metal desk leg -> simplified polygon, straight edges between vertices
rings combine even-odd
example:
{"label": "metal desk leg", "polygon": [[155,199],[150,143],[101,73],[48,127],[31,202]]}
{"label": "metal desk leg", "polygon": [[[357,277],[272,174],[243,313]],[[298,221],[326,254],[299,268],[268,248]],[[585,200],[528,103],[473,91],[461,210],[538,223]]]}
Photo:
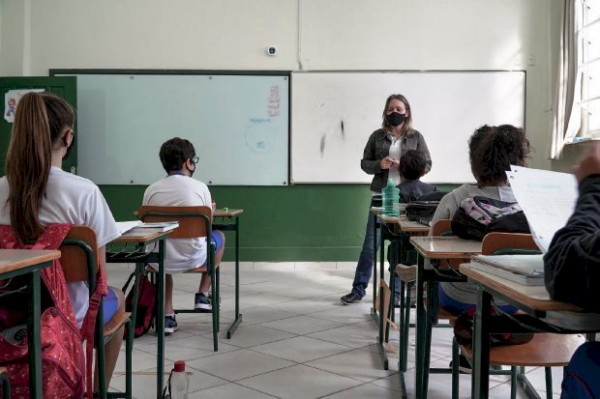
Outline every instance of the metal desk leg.
{"label": "metal desk leg", "polygon": [[157,375],[157,398],[160,399],[162,397],[164,364],[164,325],[165,311],[164,307],[165,305],[164,301],[165,289],[165,275],[164,262],[166,246],[166,240],[163,239],[159,241],[159,267],[157,278],[157,318],[156,322],[157,328],[156,332],[158,338]]}
{"label": "metal desk leg", "polygon": [[[383,292],[380,292],[379,299],[379,322],[378,345],[379,350],[380,354],[383,364],[383,370],[389,370],[389,364],[386,351],[384,345],[384,333],[385,335],[384,326],[384,322],[387,312],[384,308],[384,303]],[[385,281],[384,274],[384,253],[383,226],[379,229],[380,243],[380,281]],[[376,285],[373,285],[374,292],[380,288]]]}
{"label": "metal desk leg", "polygon": [[490,344],[491,295],[478,286],[478,299],[474,323],[473,340],[473,365],[472,386],[473,398],[482,399],[488,398],[489,390],[489,366]]}
{"label": "metal desk leg", "polygon": [[377,308],[376,301],[378,285],[377,282],[377,236],[381,230],[379,221],[375,215],[369,213],[369,218],[374,217],[373,247],[373,271],[372,275],[373,283],[373,305],[371,309],[371,314],[375,321],[379,323],[379,321],[376,309]]}
{"label": "metal desk leg", "polygon": [[427,315],[425,314],[424,303],[424,294],[423,290],[424,278],[424,257],[419,253],[417,260],[418,267],[417,271],[416,302],[416,307],[417,315],[416,319],[417,323],[416,328],[416,349],[415,360],[416,364],[415,377],[415,390],[417,398],[423,398],[424,393],[423,388],[425,348],[424,349],[425,342]]}
{"label": "metal desk leg", "polygon": [[227,332],[227,339],[230,339],[240,323],[242,322],[242,316],[239,312],[239,217],[236,216],[235,221],[235,225],[234,229],[235,235],[235,317],[234,321],[229,328]]}
{"label": "metal desk leg", "polygon": [[31,274],[31,285],[29,289],[31,301],[29,305],[27,326],[29,331],[33,333],[27,334],[27,338],[29,351],[29,369],[30,397],[37,399],[42,399],[43,395],[41,353],[41,316],[40,269],[34,269]]}

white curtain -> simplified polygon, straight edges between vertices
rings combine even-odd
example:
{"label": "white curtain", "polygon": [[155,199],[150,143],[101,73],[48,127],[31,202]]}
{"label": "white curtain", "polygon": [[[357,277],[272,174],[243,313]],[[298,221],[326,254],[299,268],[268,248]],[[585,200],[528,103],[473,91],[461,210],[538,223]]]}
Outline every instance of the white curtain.
{"label": "white curtain", "polygon": [[559,159],[566,139],[574,137],[579,130],[581,118],[581,110],[577,104],[581,100],[580,73],[578,66],[579,61],[578,46],[578,31],[580,27],[580,17],[578,12],[579,0],[563,0],[563,7],[561,28],[560,53],[558,77],[554,102],[554,108],[552,138],[550,152],[550,159]]}

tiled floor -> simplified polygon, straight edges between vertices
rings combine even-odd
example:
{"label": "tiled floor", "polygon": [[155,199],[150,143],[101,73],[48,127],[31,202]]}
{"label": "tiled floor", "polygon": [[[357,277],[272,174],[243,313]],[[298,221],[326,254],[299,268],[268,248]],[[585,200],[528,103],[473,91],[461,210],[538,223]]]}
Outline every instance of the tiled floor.
{"label": "tiled floor", "polygon": [[[349,291],[354,273],[355,263],[242,263],[241,268],[240,304],[243,322],[230,340],[224,336],[233,318],[234,298],[233,263],[223,263],[221,271],[221,334],[218,353],[212,350],[211,316],[207,314],[178,315],[179,331],[166,338],[165,370],[170,371],[173,361],[185,359],[190,373],[190,398],[287,398],[291,399],[328,398],[398,398],[400,387],[396,353],[390,352],[390,370],[383,371],[376,346],[377,328],[370,315],[371,292],[358,304],[343,307],[338,298]],[[151,333],[134,341],[133,397],[140,399],[155,397],[156,337]],[[446,328],[434,329],[432,356],[432,367],[447,367],[451,356],[451,330]],[[178,274],[175,278],[175,306],[191,306],[200,276]],[[450,398],[450,375],[431,375],[429,398]],[[507,377],[494,376],[490,381],[490,398],[510,398],[510,388]],[[108,265],[108,275],[110,284],[120,288],[133,268],[122,265]],[[407,395],[414,399],[414,336],[411,347],[406,383]],[[124,389],[124,356],[122,352],[111,383],[114,389]],[[545,386],[543,368],[528,371],[530,379],[543,398]],[[553,369],[554,396],[559,398],[562,369]],[[461,398],[469,397],[470,377],[463,374],[460,382]],[[390,345],[395,349],[398,343],[398,334],[393,332]],[[520,390],[517,398],[525,397]]]}

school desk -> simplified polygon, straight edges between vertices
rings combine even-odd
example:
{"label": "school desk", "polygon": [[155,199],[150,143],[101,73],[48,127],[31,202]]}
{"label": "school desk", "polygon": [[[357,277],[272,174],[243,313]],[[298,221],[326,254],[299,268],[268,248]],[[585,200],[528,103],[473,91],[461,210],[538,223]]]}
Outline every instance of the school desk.
{"label": "school desk", "polygon": [[217,209],[213,214],[213,219],[216,218],[220,219],[218,223],[213,222],[213,230],[230,231],[235,232],[235,317],[233,322],[227,331],[227,338],[230,339],[234,332],[242,321],[242,316],[239,312],[239,216],[244,213],[243,209],[231,209],[226,208],[222,209]]}
{"label": "school desk", "polygon": [[[28,288],[30,299],[28,308],[27,329],[28,332],[27,337],[29,352],[29,360],[30,370],[29,374],[30,394],[31,398],[39,399],[43,398],[41,351],[41,285],[40,270],[50,266],[54,260],[60,258],[60,251],[56,250],[36,250],[24,249],[14,250],[2,249],[0,252],[0,280],[8,279],[22,275],[31,274],[31,283]],[[8,294],[4,294],[0,293],[0,297]]]}
{"label": "school desk", "polygon": [[[413,221],[410,221],[403,215],[399,217],[385,217],[379,212],[375,211],[376,217],[376,227],[379,226],[379,236],[380,240],[379,247],[379,276],[381,282],[385,281],[385,243],[386,239],[390,241],[399,240],[402,235],[415,236],[427,235],[430,227]],[[377,319],[379,328],[378,337],[378,347],[384,370],[389,370],[389,364],[386,351],[384,346],[388,339],[389,333],[389,324],[385,323],[386,317],[391,317],[393,322],[395,312],[389,309],[393,309],[395,301],[395,273],[393,269],[390,275],[390,308],[380,311]],[[378,288],[376,276],[377,274],[377,256],[374,256],[373,285],[373,290],[375,295]],[[373,308],[384,309],[384,299],[382,294],[379,298],[379,307],[375,306],[376,295],[374,298]],[[400,248],[401,253],[405,248]],[[376,246],[376,239],[374,244]]]}
{"label": "school desk", "polygon": [[[543,331],[568,334],[583,333],[587,334],[600,332],[600,314],[590,313],[572,304],[551,300],[544,286],[527,286],[474,269],[468,264],[462,264],[459,269],[463,275],[467,276],[469,281],[478,286],[478,300],[474,323],[473,340],[473,398],[487,398],[489,387],[489,365],[490,339],[482,339],[493,332]],[[522,310],[524,314],[512,315],[513,319],[518,322],[508,326],[503,323],[494,322],[499,319],[491,316],[492,296],[505,301]]]}
{"label": "school desk", "polygon": [[[147,229],[133,229],[111,242],[106,254],[107,263],[135,263],[136,267],[135,272],[135,278],[133,288],[133,303],[137,303],[138,299],[138,282],[143,276],[146,263],[158,263],[156,301],[157,306],[156,317],[157,351],[157,398],[161,399],[163,390],[164,352],[164,301],[165,273],[164,264],[166,245],[166,239],[172,231],[159,232],[143,231]],[[153,244],[158,242],[158,253],[154,252],[146,252],[145,247]],[[132,313],[132,326],[135,326],[137,314],[137,308],[133,306]],[[115,250],[117,246],[121,247],[119,250]],[[120,244],[124,244],[123,248]]]}
{"label": "school desk", "polygon": [[[429,373],[450,373],[451,369],[440,369],[430,368],[430,351],[432,327],[437,323],[438,303],[438,283],[445,281],[457,282],[465,280],[456,269],[443,270],[435,267],[440,260],[470,259],[470,257],[481,253],[483,244],[479,241],[465,240],[455,236],[428,236],[426,237],[411,237],[410,241],[418,252],[417,270],[416,301],[417,320],[416,329],[416,349],[415,394],[417,398],[425,399],[427,397]],[[425,259],[429,259],[434,267],[432,270],[425,270]],[[424,283],[427,283],[427,302],[425,308],[424,299]],[[400,382],[404,390],[404,373],[400,370]]]}

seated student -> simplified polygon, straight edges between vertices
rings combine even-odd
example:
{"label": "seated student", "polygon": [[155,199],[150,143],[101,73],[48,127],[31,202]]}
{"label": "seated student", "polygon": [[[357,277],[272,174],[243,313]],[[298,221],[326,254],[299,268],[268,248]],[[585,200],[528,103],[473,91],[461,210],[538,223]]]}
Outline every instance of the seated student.
{"label": "seated student", "polygon": [[400,157],[399,167],[399,171],[401,182],[397,187],[400,191],[400,202],[407,203],[416,200],[423,195],[433,192],[438,190],[435,186],[420,181],[420,179],[427,171],[427,161],[425,155],[421,152],[417,150],[409,150]]}
{"label": "seated student", "polygon": [[[424,195],[437,191],[437,187],[420,181],[420,179],[428,170],[427,160],[424,154],[418,150],[408,150],[401,156],[399,164],[399,171],[401,182],[397,187],[400,191],[400,203],[406,203],[417,200]],[[402,235],[399,240],[394,241],[388,247],[388,260],[390,264],[394,266],[398,264],[411,265],[416,264],[416,252],[410,241],[410,236]],[[403,268],[398,271],[405,280],[412,280],[416,279],[416,268]],[[399,301],[400,286],[399,286],[401,279],[397,279],[395,300]],[[400,248],[404,249],[400,254]]]}
{"label": "seated student", "polygon": [[[573,303],[597,313],[600,311],[600,144],[595,144],[594,148],[574,167],[574,172],[579,184],[579,195],[574,212],[565,226],[554,235],[548,251],[544,256],[545,284],[550,296],[556,300]],[[578,398],[600,398],[600,342],[589,342],[584,344],[576,351],[567,368],[562,386],[563,390],[561,398],[565,399]]]}
{"label": "seated student", "polygon": [[[459,208],[462,201],[466,198],[476,196],[483,196],[512,203],[516,201],[511,188],[508,184],[505,171],[510,170],[510,165],[525,166],[525,160],[530,151],[530,145],[523,130],[510,125],[502,125],[497,127],[485,125],[475,131],[469,141],[469,153],[471,169],[478,184],[465,184],[452,191],[443,197],[433,217],[433,222],[442,219],[451,219]],[[477,291],[475,285],[468,283],[454,283],[444,282],[439,285],[439,298],[441,306],[454,313],[460,313],[474,307],[477,299]],[[514,312],[514,307],[502,306],[505,311]]]}
{"label": "seated student", "polygon": [[[144,193],[143,205],[168,206],[212,206],[211,195],[208,188],[204,183],[192,178],[195,171],[198,160],[193,144],[187,140],[177,137],[164,142],[160,149],[159,157],[167,176],[150,185]],[[177,324],[174,312],[173,301],[173,273],[179,273],[205,266],[207,257],[207,244],[205,239],[167,239],[165,266],[166,273],[165,300],[165,333],[169,334],[177,331]],[[213,310],[208,298],[212,277],[207,273],[203,273],[194,301],[196,309]],[[216,245],[215,265],[219,264],[224,253],[225,235],[220,231],[213,231],[211,237],[212,242]]]}
{"label": "seated student", "polygon": [[[90,181],[62,170],[62,162],[69,154],[74,144],[74,110],[65,100],[51,93],[28,93],[22,97],[18,105],[7,156],[6,175],[0,179],[0,225],[11,225],[16,237],[22,242],[35,241],[41,234],[45,226],[54,223],[63,224],[86,225],[96,232],[100,266],[105,267],[105,245],[119,236],[119,231],[109,208],[98,187]],[[89,305],[89,289],[84,282],[68,283],[67,289],[77,322],[81,326]],[[119,309],[124,312],[124,295],[120,289],[109,287],[109,295],[102,300],[105,324]],[[106,345],[106,385],[110,381],[123,339],[122,332],[115,335]]]}

